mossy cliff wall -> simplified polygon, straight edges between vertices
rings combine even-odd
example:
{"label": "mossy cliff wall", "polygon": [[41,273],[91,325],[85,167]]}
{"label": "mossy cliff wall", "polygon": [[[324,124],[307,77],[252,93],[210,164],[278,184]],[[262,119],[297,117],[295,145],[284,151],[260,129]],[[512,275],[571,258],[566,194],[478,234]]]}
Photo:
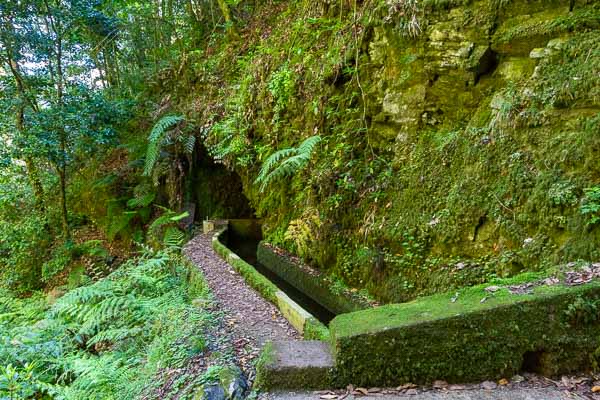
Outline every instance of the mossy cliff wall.
{"label": "mossy cliff wall", "polygon": [[[259,5],[250,12],[237,11],[241,41],[212,38],[198,56],[188,58],[187,79],[176,79],[184,95],[179,106],[199,123],[213,157],[236,171],[242,178],[244,191],[264,223],[266,239],[295,253],[353,286],[365,287],[382,300],[396,302],[458,286],[477,284],[497,275],[505,276],[581,259],[597,260],[600,250],[600,230],[583,208],[592,201],[588,190],[600,184],[600,76],[600,5],[594,0],[451,0],[328,2],[305,0]],[[263,161],[276,150],[292,146],[317,133],[323,139],[307,168],[260,191],[254,180]]]}

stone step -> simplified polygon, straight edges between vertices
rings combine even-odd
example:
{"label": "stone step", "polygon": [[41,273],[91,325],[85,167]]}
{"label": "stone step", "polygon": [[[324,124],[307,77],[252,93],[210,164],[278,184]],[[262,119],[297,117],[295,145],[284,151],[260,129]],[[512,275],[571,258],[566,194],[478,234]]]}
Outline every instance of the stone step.
{"label": "stone step", "polygon": [[262,390],[281,389],[287,390],[310,389],[316,390],[330,388],[332,379],[332,371],[334,363],[329,344],[321,341],[279,341],[268,343],[265,347],[257,368],[257,384]]}

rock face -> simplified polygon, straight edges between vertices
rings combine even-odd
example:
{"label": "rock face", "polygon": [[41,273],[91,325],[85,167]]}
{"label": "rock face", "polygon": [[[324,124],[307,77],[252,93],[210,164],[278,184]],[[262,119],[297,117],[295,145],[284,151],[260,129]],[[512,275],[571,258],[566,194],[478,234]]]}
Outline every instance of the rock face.
{"label": "rock face", "polygon": [[[454,287],[479,283],[495,275],[507,276],[523,270],[537,270],[576,259],[594,260],[600,257],[600,230],[580,208],[590,200],[584,189],[596,187],[600,181],[597,155],[600,148],[600,77],[600,4],[590,0],[420,0],[415,9],[406,9],[408,2],[374,1],[355,11],[359,27],[353,30],[354,10],[348,1],[342,10],[319,1],[290,3],[288,12],[269,20],[270,31],[254,41],[239,70],[222,79],[229,85],[221,124],[237,127],[245,148],[223,159],[242,176],[244,191],[264,223],[266,240],[299,253],[314,266],[330,271],[351,286],[365,287],[382,300],[396,302]],[[276,150],[296,145],[317,132],[326,139],[312,157],[310,166],[260,192],[253,183],[257,166]],[[225,146],[231,138],[219,135],[220,124],[208,139]]]}

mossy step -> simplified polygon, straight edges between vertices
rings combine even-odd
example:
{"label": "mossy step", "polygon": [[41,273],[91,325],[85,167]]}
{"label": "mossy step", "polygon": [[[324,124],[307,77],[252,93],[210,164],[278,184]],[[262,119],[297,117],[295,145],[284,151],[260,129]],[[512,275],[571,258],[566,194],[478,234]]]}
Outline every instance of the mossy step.
{"label": "mossy step", "polygon": [[281,341],[268,343],[264,349],[257,367],[257,385],[263,390],[274,390],[325,389],[331,386],[332,378],[333,360],[329,344],[321,341]]}

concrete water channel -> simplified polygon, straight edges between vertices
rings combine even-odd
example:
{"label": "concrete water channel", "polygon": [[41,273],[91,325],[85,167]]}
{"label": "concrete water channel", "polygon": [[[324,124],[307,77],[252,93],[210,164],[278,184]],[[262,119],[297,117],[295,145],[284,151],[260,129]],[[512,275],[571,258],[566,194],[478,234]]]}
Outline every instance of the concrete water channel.
{"label": "concrete water channel", "polygon": [[300,306],[311,314],[321,322],[327,326],[336,315],[336,314],[320,303],[314,298],[303,292],[258,261],[257,252],[259,244],[262,239],[261,227],[259,221],[231,221],[226,233],[223,238],[226,246],[268,279]]}

